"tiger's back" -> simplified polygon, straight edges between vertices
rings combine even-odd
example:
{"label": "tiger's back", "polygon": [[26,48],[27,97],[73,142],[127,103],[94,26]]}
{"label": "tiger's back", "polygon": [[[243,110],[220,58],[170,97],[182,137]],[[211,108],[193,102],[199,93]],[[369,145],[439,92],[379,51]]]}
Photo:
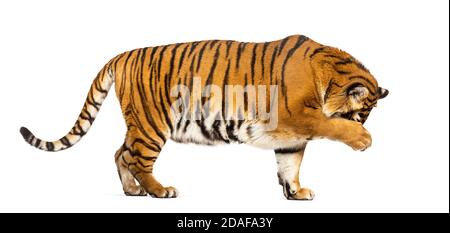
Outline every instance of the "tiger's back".
{"label": "tiger's back", "polygon": [[[258,86],[280,85],[283,98],[279,99],[285,107],[279,111],[289,111],[287,93],[288,88],[283,76],[291,70],[285,68],[295,52],[305,52],[318,44],[303,36],[292,36],[282,40],[263,43],[250,43],[231,41],[214,40],[175,44],[134,50],[120,55],[113,64],[116,75],[116,91],[124,113],[131,106],[138,106],[149,111],[148,115],[142,114],[138,115],[140,122],[146,122],[146,118],[151,118],[156,126],[149,123],[143,126],[145,131],[161,134],[181,142],[194,142],[204,144],[209,144],[235,142],[244,142],[248,135],[239,135],[242,125],[248,121],[259,119],[247,119],[249,106],[254,107],[253,111],[258,111],[258,98],[248,98],[249,93],[244,91],[243,106],[240,119],[231,118],[229,110],[223,104],[227,97],[225,92],[226,86],[240,86],[254,89],[254,95],[258,94]],[[191,114],[183,115],[181,119],[173,119],[169,110],[171,105],[177,98],[171,96],[171,89],[181,86],[190,92],[191,104],[196,94],[202,95],[202,89],[212,85],[221,88],[221,106],[206,115],[193,120]],[[267,92],[265,102],[270,103],[270,96]],[[188,112],[196,112],[192,103]],[[203,105],[207,98],[203,97],[199,105]],[[195,86],[200,87],[200,90],[195,90]],[[310,45],[302,47],[305,42]],[[130,117],[125,113],[125,118]],[[248,122],[244,126],[249,127]]]}

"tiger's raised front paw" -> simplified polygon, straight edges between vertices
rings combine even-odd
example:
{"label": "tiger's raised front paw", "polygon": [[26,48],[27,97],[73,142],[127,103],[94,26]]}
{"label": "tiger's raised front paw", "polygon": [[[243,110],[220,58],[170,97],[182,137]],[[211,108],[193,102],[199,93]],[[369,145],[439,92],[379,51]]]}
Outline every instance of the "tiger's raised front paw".
{"label": "tiger's raised front paw", "polygon": [[169,186],[171,187],[162,187],[155,190],[151,193],[149,194],[153,197],[158,198],[174,198],[178,196],[178,192],[176,188]]}
{"label": "tiger's raised front paw", "polygon": [[359,123],[354,127],[350,128],[347,133],[348,135],[344,141],[347,145],[358,151],[363,151],[369,147],[370,147],[372,143],[372,139],[370,133]]}

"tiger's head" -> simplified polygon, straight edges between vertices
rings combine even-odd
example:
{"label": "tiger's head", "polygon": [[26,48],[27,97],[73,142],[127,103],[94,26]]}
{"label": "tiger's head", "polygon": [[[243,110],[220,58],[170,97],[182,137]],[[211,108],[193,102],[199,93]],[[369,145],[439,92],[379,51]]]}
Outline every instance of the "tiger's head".
{"label": "tiger's head", "polygon": [[322,47],[314,58],[313,65],[316,76],[316,84],[319,90],[319,96],[321,99],[323,112],[328,117],[338,117],[359,122],[363,124],[367,119],[372,109],[377,106],[377,101],[384,98],[388,95],[389,91],[379,86],[376,80],[365,66],[346,52],[332,47]]}

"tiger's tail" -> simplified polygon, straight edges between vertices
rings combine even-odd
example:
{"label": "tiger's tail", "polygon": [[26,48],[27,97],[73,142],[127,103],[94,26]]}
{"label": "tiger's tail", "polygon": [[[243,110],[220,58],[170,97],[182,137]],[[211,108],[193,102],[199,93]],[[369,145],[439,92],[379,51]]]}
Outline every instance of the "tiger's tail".
{"label": "tiger's tail", "polygon": [[115,79],[115,75],[111,65],[111,61],[105,65],[95,78],[91,86],[81,112],[71,130],[64,136],[58,140],[54,141],[45,141],[35,136],[25,127],[20,127],[20,132],[26,142],[39,149],[47,151],[60,151],[69,148],[75,144],[87,133],[94,121],[98,112],[112,85]]}

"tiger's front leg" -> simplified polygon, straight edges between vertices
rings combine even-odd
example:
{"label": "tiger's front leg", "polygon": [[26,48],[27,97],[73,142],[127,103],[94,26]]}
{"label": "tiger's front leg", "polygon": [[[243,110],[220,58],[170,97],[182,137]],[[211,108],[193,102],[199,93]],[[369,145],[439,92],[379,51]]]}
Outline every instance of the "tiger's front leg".
{"label": "tiger's front leg", "polygon": [[355,150],[359,151],[363,151],[372,145],[372,139],[370,133],[365,129],[361,123],[345,119],[334,118],[336,119],[329,119],[325,122],[320,125],[318,129],[318,133],[315,135],[324,136],[328,138],[328,139],[340,141],[346,144]]}
{"label": "tiger's front leg", "polygon": [[352,149],[362,151],[371,146],[372,140],[370,133],[364,128],[362,124],[358,122],[340,118],[330,118],[325,116],[321,110],[314,110],[312,111],[305,111],[299,118],[305,120],[296,127],[300,130],[299,134],[312,138],[325,138],[342,142],[351,147]]}
{"label": "tiger's front leg", "polygon": [[276,149],[275,152],[277,162],[278,170],[278,176],[279,182],[283,187],[283,191],[286,198],[290,200],[312,200],[314,197],[314,192],[307,188],[301,186],[299,180],[299,176],[300,168],[306,146],[306,142],[300,146],[296,148],[280,149]]}

